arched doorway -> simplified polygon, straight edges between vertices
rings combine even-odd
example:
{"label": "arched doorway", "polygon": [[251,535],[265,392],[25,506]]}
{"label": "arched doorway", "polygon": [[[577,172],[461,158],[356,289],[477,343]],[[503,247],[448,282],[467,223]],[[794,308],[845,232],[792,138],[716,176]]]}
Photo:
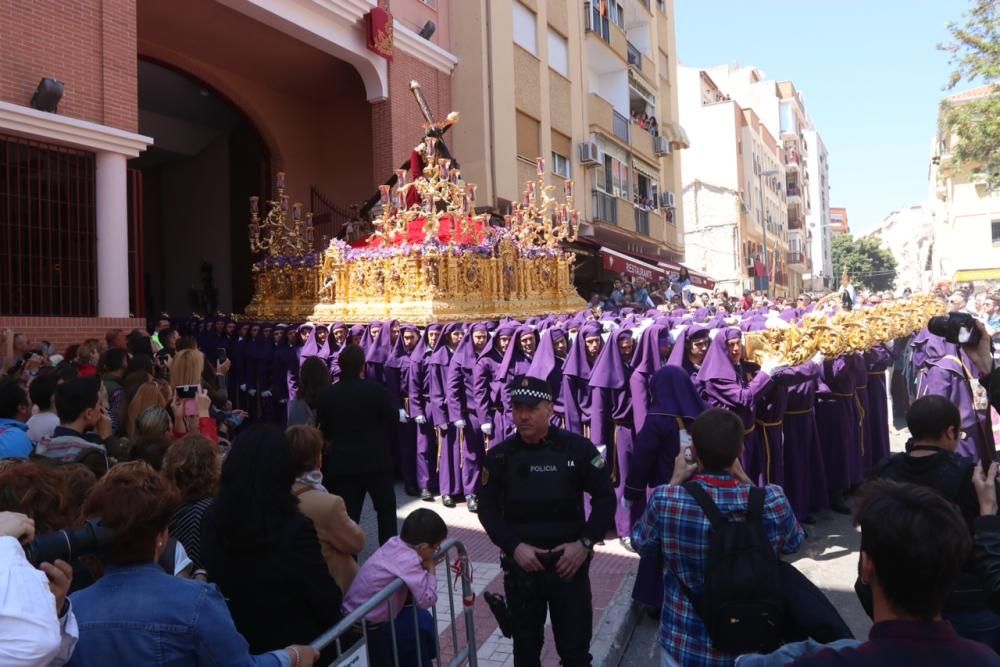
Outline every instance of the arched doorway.
{"label": "arched doorway", "polygon": [[139,133],[153,137],[155,144],[128,165],[133,171],[133,211],[142,215],[143,286],[145,310],[151,317],[163,311],[178,317],[193,312],[241,312],[252,296],[248,226],[247,196],[256,193],[266,196],[270,193],[270,154],[259,131],[240,109],[210,86],[190,74],[143,57],[138,62]]}

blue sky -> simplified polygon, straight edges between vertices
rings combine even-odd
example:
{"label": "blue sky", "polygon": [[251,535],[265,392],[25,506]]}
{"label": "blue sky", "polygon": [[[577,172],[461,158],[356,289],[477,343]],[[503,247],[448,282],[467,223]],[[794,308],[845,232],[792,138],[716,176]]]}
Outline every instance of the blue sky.
{"label": "blue sky", "polygon": [[856,235],[874,228],[890,211],[925,201],[930,144],[935,131],[937,109],[950,68],[945,54],[934,47],[948,38],[947,21],[960,21],[969,4],[963,0],[675,0],[678,56],[682,64],[698,68],[733,62],[760,67],[771,80],[791,80],[804,95],[807,109],[829,152],[832,206],[847,207],[851,231]]}

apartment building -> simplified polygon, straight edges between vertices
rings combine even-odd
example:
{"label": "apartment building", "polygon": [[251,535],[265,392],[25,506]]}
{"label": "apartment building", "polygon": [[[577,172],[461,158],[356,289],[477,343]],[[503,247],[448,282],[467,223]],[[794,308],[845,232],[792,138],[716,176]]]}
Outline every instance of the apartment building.
{"label": "apartment building", "polygon": [[[929,173],[929,194],[934,243],[930,271],[935,280],[976,281],[1000,281],[1000,192],[989,189],[987,175],[981,165],[957,165],[952,158],[952,150],[958,139],[939,119],[937,135],[934,142]],[[945,98],[950,104],[961,104],[995,93],[992,86],[982,86]]]}
{"label": "apartment building", "polygon": [[808,184],[810,207],[806,217],[805,230],[808,234],[805,247],[809,255],[809,273],[803,275],[804,287],[817,293],[828,291],[837,284],[832,267],[832,244],[829,166],[829,154],[819,133],[814,129],[808,129],[803,132],[808,144],[813,147],[812,153],[813,157],[804,167],[809,175]]}
{"label": "apartment building", "polygon": [[849,225],[848,213],[846,208],[838,207],[834,207],[830,209],[830,227],[832,236],[834,237],[851,233]]}
{"label": "apartment building", "polygon": [[[575,181],[575,204],[586,221],[580,241],[573,248],[578,255],[576,278],[581,289],[621,271],[654,279],[678,268],[684,259],[680,152],[688,147],[687,135],[679,123],[676,72],[675,14],[672,0],[547,0],[465,0],[451,3],[451,49],[459,59],[452,78],[452,101],[463,118],[450,139],[467,181],[479,183],[479,204],[493,207],[501,214],[520,198],[526,181],[536,179],[536,157],[546,158],[545,181],[561,200],[566,178]],[[706,276],[696,276],[696,282],[708,284]]]}

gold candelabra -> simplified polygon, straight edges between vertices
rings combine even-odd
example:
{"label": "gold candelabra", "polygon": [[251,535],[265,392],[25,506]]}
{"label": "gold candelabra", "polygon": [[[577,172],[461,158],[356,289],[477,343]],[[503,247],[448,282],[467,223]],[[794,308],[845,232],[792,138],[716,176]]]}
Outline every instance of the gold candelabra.
{"label": "gold candelabra", "polygon": [[[406,241],[410,223],[421,219],[425,243],[435,243],[438,239],[442,218],[449,216],[452,222],[451,244],[466,239],[475,222],[486,223],[486,215],[475,215],[476,185],[464,183],[459,169],[452,166],[452,161],[445,158],[436,159],[437,149],[437,138],[428,137],[421,152],[426,164],[419,177],[411,181],[406,169],[396,169],[396,189],[388,185],[379,186],[382,212],[380,216],[372,222],[376,230],[373,236],[390,245]],[[407,203],[415,193],[417,201],[411,204]]]}
{"label": "gold candelabra", "polygon": [[545,185],[545,158],[537,157],[536,162],[537,181],[528,181],[522,197],[522,201],[514,204],[512,214],[505,216],[505,223],[521,246],[557,249],[564,242],[572,242],[576,240],[580,224],[580,213],[573,207],[574,197],[574,183],[571,179],[564,182],[564,202],[560,203],[552,194],[556,190],[555,186]]}
{"label": "gold candelabra", "polygon": [[299,257],[313,252],[313,214],[307,211],[303,216],[303,205],[297,201],[293,204],[289,215],[289,199],[285,191],[285,172],[277,172],[276,179],[277,199],[265,201],[269,209],[263,220],[259,214],[260,197],[254,196],[249,197],[250,205],[249,241],[252,253],[266,253],[273,257]]}

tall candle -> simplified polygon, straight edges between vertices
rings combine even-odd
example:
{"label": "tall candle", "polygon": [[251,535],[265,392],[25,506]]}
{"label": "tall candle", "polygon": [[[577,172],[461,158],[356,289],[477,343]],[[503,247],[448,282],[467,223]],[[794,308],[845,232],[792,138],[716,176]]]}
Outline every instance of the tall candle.
{"label": "tall candle", "polygon": [[279,171],[276,175],[276,184],[278,189],[284,189],[285,185],[285,172]]}
{"label": "tall candle", "polygon": [[572,199],[574,191],[574,182],[571,180],[566,180],[564,184],[564,197],[568,200]]}
{"label": "tall candle", "polygon": [[466,193],[469,198],[471,202],[475,202],[476,198],[477,184],[465,184]]}
{"label": "tall candle", "polygon": [[405,169],[397,169],[395,172],[397,180],[396,187],[402,187],[407,184],[408,171]]}
{"label": "tall candle", "polygon": [[250,202],[250,213],[257,216],[259,208],[258,210],[259,196],[252,196],[249,198]]}
{"label": "tall candle", "polygon": [[302,203],[296,202],[293,206],[293,219],[297,222],[301,220]]}
{"label": "tall candle", "polygon": [[541,157],[536,157],[536,171],[538,176],[545,176],[545,160]]}
{"label": "tall candle", "polygon": [[288,208],[288,197],[285,195],[281,195],[280,200],[280,207],[283,212],[287,212]]}

